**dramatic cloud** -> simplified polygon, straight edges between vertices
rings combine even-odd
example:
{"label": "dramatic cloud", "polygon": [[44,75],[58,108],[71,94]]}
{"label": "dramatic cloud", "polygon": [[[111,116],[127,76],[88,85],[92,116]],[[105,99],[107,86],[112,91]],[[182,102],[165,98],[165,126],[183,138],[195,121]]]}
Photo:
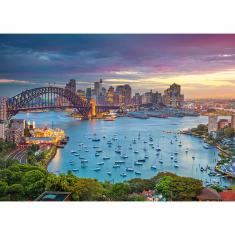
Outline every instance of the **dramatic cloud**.
{"label": "dramatic cloud", "polygon": [[[115,85],[129,82],[135,91],[145,91],[151,89],[161,91],[174,81],[181,84],[186,97],[211,97],[211,95],[230,96],[234,96],[230,89],[235,89],[235,35],[42,35],[0,35],[0,94],[3,87],[1,84],[28,83],[32,85],[54,83],[62,86],[71,78],[76,79],[80,88],[85,88],[98,79],[103,78],[105,85]],[[221,89],[219,94],[214,93],[215,90]]]}

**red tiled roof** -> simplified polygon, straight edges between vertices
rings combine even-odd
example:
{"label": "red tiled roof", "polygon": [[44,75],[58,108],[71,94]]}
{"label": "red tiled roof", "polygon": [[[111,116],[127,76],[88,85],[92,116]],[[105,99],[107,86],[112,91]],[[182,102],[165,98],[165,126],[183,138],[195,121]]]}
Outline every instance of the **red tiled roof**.
{"label": "red tiled roof", "polygon": [[209,188],[204,188],[201,192],[197,197],[198,200],[201,201],[220,201],[221,199],[220,195],[216,190]]}
{"label": "red tiled roof", "polygon": [[228,191],[224,191],[220,193],[220,195],[222,199],[222,201],[235,201],[235,192],[231,190],[226,190]]}

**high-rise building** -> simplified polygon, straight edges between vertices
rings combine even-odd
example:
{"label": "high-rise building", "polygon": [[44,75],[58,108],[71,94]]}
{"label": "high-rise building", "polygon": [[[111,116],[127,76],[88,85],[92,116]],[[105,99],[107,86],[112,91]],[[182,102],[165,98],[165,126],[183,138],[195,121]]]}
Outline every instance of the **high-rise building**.
{"label": "high-rise building", "polygon": [[235,131],[235,115],[233,114],[231,118],[231,129],[232,127]]}
{"label": "high-rise building", "polygon": [[113,105],[114,101],[114,88],[111,86],[110,86],[106,95],[106,103],[109,105]]}
{"label": "high-rise building", "polygon": [[79,90],[81,89],[77,90],[77,95],[81,98],[85,98],[86,97],[85,92],[84,90]]}
{"label": "high-rise building", "polygon": [[4,123],[0,123],[0,139],[1,139],[5,140],[6,136],[6,124]]}
{"label": "high-rise building", "polygon": [[74,79],[70,79],[70,81],[66,84],[65,89],[67,89],[75,93],[76,93],[76,80]]}
{"label": "high-rise building", "polygon": [[141,97],[140,93],[135,93],[134,97],[133,98],[133,104],[137,105],[141,105],[142,103],[142,95]]}
{"label": "high-rise building", "polygon": [[164,91],[163,101],[165,105],[176,108],[181,108],[183,104],[184,100],[184,95],[181,94],[181,86],[174,83],[169,88]]}
{"label": "high-rise building", "polygon": [[211,115],[209,116],[208,117],[208,131],[209,133],[217,131],[218,127],[217,120],[219,118],[215,115]]}
{"label": "high-rise building", "polygon": [[102,79],[99,80],[101,81],[95,82],[94,83],[94,94],[93,94],[96,99],[97,104],[99,104],[99,97],[103,95],[101,94],[102,92]]}
{"label": "high-rise building", "polygon": [[120,104],[129,104],[131,103],[131,99],[132,91],[130,85],[126,84],[124,85],[120,85],[116,87],[116,92],[119,96],[119,100]]}
{"label": "high-rise building", "polygon": [[221,119],[219,120],[217,126],[218,124],[218,129],[222,129],[228,126],[229,126],[229,122],[228,119]]}
{"label": "high-rise building", "polygon": [[89,101],[90,100],[92,96],[92,92],[91,88],[87,88],[86,91],[86,97]]}
{"label": "high-rise building", "polygon": [[7,120],[7,97],[0,97],[0,120],[4,120],[3,121]]}

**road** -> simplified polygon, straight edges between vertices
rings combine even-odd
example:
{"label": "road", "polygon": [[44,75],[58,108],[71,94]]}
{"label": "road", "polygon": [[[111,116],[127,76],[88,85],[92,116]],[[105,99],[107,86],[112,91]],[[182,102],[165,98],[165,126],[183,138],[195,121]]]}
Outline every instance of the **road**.
{"label": "road", "polygon": [[19,148],[14,151],[5,158],[8,159],[19,160],[20,163],[25,164],[27,163],[27,148],[26,147],[22,148]]}

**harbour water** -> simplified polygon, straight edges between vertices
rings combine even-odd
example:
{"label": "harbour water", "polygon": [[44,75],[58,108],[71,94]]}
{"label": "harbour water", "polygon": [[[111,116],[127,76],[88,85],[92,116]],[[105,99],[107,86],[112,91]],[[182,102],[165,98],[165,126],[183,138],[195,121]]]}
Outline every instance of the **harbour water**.
{"label": "harbour water", "polygon": [[[217,181],[224,185],[231,185],[230,180],[217,176],[209,176],[207,171],[201,172],[200,168],[210,166],[213,170],[218,158],[218,150],[213,146],[208,149],[203,148],[203,140],[192,136],[175,134],[179,130],[195,127],[199,124],[207,124],[207,117],[202,116],[196,117],[170,118],[159,118],[139,119],[124,117],[116,119],[116,121],[93,120],[87,121],[80,121],[69,116],[64,112],[52,112],[22,114],[18,114],[15,118],[25,118],[26,120],[35,121],[38,128],[44,126],[63,129],[70,138],[68,143],[63,149],[59,149],[55,157],[50,163],[48,167],[48,171],[56,173],[66,173],[70,170],[77,169],[73,173],[80,177],[95,178],[101,181],[108,180],[114,182],[119,182],[137,177],[146,178],[152,177],[159,172],[169,171],[178,175],[192,177],[200,179],[209,182]],[[118,164],[121,167],[113,168],[115,161],[124,161],[124,163]],[[141,159],[146,159],[141,165],[135,165],[135,162]],[[127,167],[134,169],[134,171],[126,171]],[[87,160],[87,163],[81,163],[82,160]],[[157,169],[150,169],[154,165]],[[76,150],[77,154],[71,153]],[[156,148],[161,149],[156,152]],[[101,151],[96,154],[97,150]],[[98,139],[101,141],[93,141]],[[106,144],[110,142],[113,144]]]}

